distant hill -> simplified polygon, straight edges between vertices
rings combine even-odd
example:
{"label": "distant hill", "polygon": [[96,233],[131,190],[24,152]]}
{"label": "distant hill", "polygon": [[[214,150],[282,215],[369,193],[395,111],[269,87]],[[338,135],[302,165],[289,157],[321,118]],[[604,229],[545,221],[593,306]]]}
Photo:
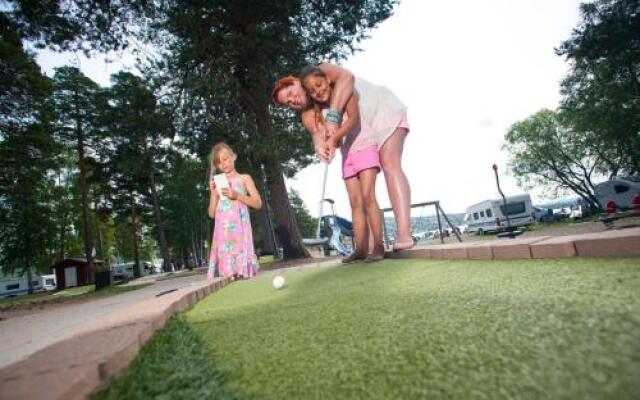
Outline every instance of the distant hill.
{"label": "distant hill", "polygon": [[[415,217],[411,217],[411,230],[415,233],[439,229],[436,215],[427,215],[429,216]],[[395,220],[393,217],[385,217],[385,226],[387,231],[387,235],[391,236],[396,231]],[[455,226],[461,225],[464,217],[464,213],[459,213],[455,214],[446,214],[452,224]],[[447,222],[441,214],[442,229],[448,227]]]}

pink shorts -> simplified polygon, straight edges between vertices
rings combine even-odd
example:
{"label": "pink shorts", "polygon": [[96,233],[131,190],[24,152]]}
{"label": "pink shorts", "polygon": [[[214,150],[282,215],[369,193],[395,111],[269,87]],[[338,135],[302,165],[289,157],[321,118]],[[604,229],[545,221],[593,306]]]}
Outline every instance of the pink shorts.
{"label": "pink shorts", "polygon": [[349,154],[345,157],[343,159],[342,165],[343,179],[347,179],[357,175],[362,171],[372,168],[376,168],[379,173],[381,167],[377,145],[372,145]]}

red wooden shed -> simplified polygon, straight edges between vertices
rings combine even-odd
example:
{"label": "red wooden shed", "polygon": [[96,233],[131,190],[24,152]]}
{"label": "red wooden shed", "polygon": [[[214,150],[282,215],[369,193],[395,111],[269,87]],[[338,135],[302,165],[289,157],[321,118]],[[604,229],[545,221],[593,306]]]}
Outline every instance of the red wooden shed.
{"label": "red wooden shed", "polygon": [[[60,290],[69,287],[88,285],[94,283],[94,274],[92,270],[90,272],[86,258],[66,258],[51,267],[52,271],[56,275],[57,289]],[[101,266],[105,261],[94,259],[94,267]]]}

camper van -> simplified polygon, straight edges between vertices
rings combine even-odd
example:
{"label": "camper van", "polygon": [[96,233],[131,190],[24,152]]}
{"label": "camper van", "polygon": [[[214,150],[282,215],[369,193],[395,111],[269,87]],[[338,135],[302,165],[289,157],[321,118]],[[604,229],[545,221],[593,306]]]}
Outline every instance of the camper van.
{"label": "camper van", "polygon": [[595,195],[602,208],[608,208],[607,203],[611,202],[615,204],[615,208],[622,210],[627,210],[633,207],[634,197],[640,196],[640,178],[626,177],[618,177],[614,176],[610,180],[594,185],[594,191]]}
{"label": "camper van", "polygon": [[[116,281],[133,279],[135,276],[134,272],[135,264],[134,262],[128,262],[126,263],[116,264],[112,265],[112,275],[114,280]],[[140,261],[141,275],[145,276],[153,274],[157,272],[157,268],[152,262],[148,261]]]}
{"label": "camper van", "polygon": [[[17,273],[6,275],[2,275],[0,278],[0,298],[12,297],[27,294],[29,289],[28,284],[28,280],[26,274],[22,275],[21,276],[19,270]],[[32,278],[33,292],[51,291],[56,289],[56,280],[55,275],[33,275]]]}
{"label": "camper van", "polygon": [[533,224],[535,220],[531,199],[529,194],[523,194],[521,195],[506,197],[507,204],[505,205],[503,199],[486,200],[471,206],[466,209],[465,216],[463,220],[463,224],[467,225],[467,231],[479,234],[483,234],[487,232],[497,232],[507,229],[507,215],[512,227],[519,227]]}

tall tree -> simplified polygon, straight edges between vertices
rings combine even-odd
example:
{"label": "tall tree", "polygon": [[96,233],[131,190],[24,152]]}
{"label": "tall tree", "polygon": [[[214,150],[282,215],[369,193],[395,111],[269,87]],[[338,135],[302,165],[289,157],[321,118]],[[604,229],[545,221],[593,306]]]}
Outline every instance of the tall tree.
{"label": "tall tree", "polygon": [[594,210],[599,207],[598,202],[594,194],[593,179],[598,174],[594,171],[598,160],[590,151],[589,143],[580,135],[571,130],[562,120],[558,113],[550,110],[542,110],[537,113],[512,125],[506,135],[504,147],[510,154],[509,166],[521,186],[537,186],[563,188],[571,190],[583,199]]}
{"label": "tall tree", "polygon": [[177,260],[183,254],[193,253],[200,262],[208,256],[202,250],[204,240],[209,242],[210,223],[207,216],[208,194],[206,187],[207,178],[204,163],[177,153],[173,155],[171,167],[162,179],[163,184],[162,201],[166,211],[167,239],[174,251],[173,255]]}
{"label": "tall tree", "polygon": [[31,273],[34,268],[44,269],[50,265],[47,250],[49,238],[53,233],[50,212],[50,185],[49,174],[55,167],[55,144],[50,134],[50,105],[51,83],[40,71],[32,56],[25,51],[13,24],[0,13],[0,227],[0,264],[9,270],[20,269],[28,273],[29,291],[33,291]]}
{"label": "tall tree", "polygon": [[599,0],[581,5],[582,19],[569,38],[555,51],[571,62],[571,71],[562,83],[563,100],[560,108],[576,130],[587,137],[591,147],[598,156],[598,167],[611,175],[621,172],[631,174],[640,174],[640,0]]}
{"label": "tall tree", "polygon": [[[156,231],[164,264],[168,266],[171,260],[166,239],[165,228],[156,175],[166,160],[166,153],[163,149],[162,141],[172,133],[170,113],[158,104],[154,94],[141,78],[126,72],[120,72],[112,77],[113,82],[110,99],[112,104],[110,130],[114,134],[122,152],[129,157],[127,165],[132,168],[122,172],[137,178],[141,193],[148,199],[152,205]],[[132,215],[134,223],[137,217]]]}
{"label": "tall tree", "polygon": [[94,249],[93,230],[93,214],[91,210],[90,188],[89,179],[91,163],[89,159],[98,145],[99,121],[98,111],[102,109],[98,106],[100,100],[99,93],[99,86],[74,67],[63,67],[56,69],[54,77],[54,100],[56,115],[56,132],[61,141],[65,143],[71,148],[75,149],[82,206],[82,221],[84,248],[84,253],[89,270],[94,271],[93,253]]}

